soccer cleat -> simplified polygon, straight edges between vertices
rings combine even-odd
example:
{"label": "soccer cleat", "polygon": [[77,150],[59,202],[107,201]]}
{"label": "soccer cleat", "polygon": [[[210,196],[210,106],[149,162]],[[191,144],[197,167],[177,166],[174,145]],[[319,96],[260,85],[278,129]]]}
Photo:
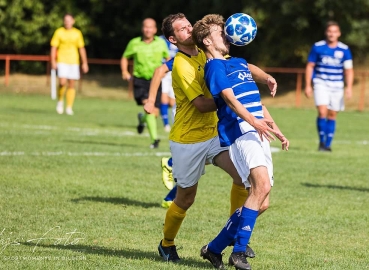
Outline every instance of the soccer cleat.
{"label": "soccer cleat", "polygon": [[328,152],[332,152],[332,151],[331,147],[325,147],[325,151]]}
{"label": "soccer cleat", "polygon": [[143,113],[138,113],[138,119],[139,123],[137,127],[137,131],[139,134],[143,134],[142,133],[144,129],[145,125],[143,121]]}
{"label": "soccer cleat", "polygon": [[56,110],[58,114],[63,114],[64,110],[64,102],[62,101],[58,101],[57,103]]}
{"label": "soccer cleat", "polygon": [[318,151],[325,151],[326,148],[325,147],[324,143],[319,143]]}
{"label": "soccer cleat", "polygon": [[167,247],[163,247],[162,245],[162,241],[160,241],[158,248],[159,255],[164,258],[162,259],[167,262],[178,262],[180,259],[177,253],[176,247],[175,245]]}
{"label": "soccer cleat", "polygon": [[222,254],[216,254],[212,252],[208,249],[208,245],[206,245],[202,247],[200,251],[200,255],[204,260],[207,259],[213,265],[215,269],[220,269],[225,270],[225,267],[222,261]]}
{"label": "soccer cleat", "polygon": [[251,270],[251,267],[247,260],[245,252],[238,252],[236,253],[231,253],[230,257],[229,258],[229,265],[233,266],[238,270]]}
{"label": "soccer cleat", "polygon": [[162,158],[161,162],[162,172],[162,180],[165,186],[168,190],[172,190],[175,184],[174,179],[173,181],[172,167],[168,165],[168,162],[169,158]]}
{"label": "soccer cleat", "polygon": [[[246,252],[245,250],[246,257],[253,258],[256,256],[255,253],[252,248],[248,245],[246,247]],[[236,241],[236,239],[235,239],[227,246],[234,246]]]}
{"label": "soccer cleat", "polygon": [[167,125],[165,125],[164,128],[165,132],[170,132],[171,128],[169,124]]}
{"label": "soccer cleat", "polygon": [[160,140],[158,139],[156,140],[154,140],[154,141],[150,146],[151,149],[155,149],[159,147],[159,144]]}
{"label": "soccer cleat", "polygon": [[71,107],[67,107],[66,110],[66,114],[69,115],[74,115],[74,113]]}
{"label": "soccer cleat", "polygon": [[169,201],[163,200],[161,205],[162,207],[167,209],[167,208],[171,207],[170,206],[173,202],[174,201]]}

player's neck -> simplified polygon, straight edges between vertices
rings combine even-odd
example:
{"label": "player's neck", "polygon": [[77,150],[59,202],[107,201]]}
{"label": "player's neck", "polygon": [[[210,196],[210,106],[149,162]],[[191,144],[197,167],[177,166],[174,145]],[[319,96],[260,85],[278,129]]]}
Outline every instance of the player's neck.
{"label": "player's neck", "polygon": [[338,46],[338,40],[334,41],[328,41],[327,39],[326,43],[327,42],[328,47],[334,48]]}
{"label": "player's neck", "polygon": [[206,51],[205,52],[207,59],[225,59],[224,55],[222,53],[217,50],[213,48],[210,48]]}
{"label": "player's neck", "polygon": [[179,50],[189,55],[194,56],[198,55],[198,50],[196,46],[194,45],[178,45],[180,44],[177,45]]}
{"label": "player's neck", "polygon": [[154,37],[148,38],[143,37],[143,39],[142,37],[143,42],[147,43],[151,43],[154,39]]}

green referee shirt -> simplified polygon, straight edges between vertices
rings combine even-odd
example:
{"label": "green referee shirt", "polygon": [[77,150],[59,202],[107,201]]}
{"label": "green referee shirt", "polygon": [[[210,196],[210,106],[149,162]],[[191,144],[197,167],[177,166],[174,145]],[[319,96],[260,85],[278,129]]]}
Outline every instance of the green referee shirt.
{"label": "green referee shirt", "polygon": [[157,67],[161,66],[163,62],[163,58],[169,57],[169,52],[166,43],[162,38],[155,36],[153,41],[150,43],[145,43],[142,39],[142,37],[133,38],[128,44],[122,56],[129,59],[133,58],[134,62],[133,76],[144,79],[149,80],[153,77],[154,72]]}

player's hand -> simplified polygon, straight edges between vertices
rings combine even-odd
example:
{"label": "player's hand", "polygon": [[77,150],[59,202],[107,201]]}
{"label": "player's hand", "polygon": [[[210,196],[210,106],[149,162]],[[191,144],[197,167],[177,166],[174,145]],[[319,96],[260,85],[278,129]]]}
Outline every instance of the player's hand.
{"label": "player's hand", "polygon": [[311,86],[306,86],[305,89],[305,95],[308,99],[309,98],[312,96],[313,90]]}
{"label": "player's hand", "polygon": [[151,101],[148,100],[144,106],[144,109],[146,113],[150,114],[154,113],[155,107],[154,103],[155,102]]}
{"label": "player's hand", "polygon": [[123,72],[122,75],[123,80],[130,81],[131,79],[131,74],[128,72]]}
{"label": "player's hand", "polygon": [[265,137],[269,142],[273,140],[274,141],[275,139],[272,133],[277,134],[275,133],[279,134],[278,131],[275,130],[271,128],[273,121],[269,119],[264,118],[262,119],[256,119],[252,125],[258,133],[261,139],[262,142]]}
{"label": "player's hand", "polygon": [[351,99],[352,95],[352,88],[350,87],[351,88],[347,87],[345,93],[345,95],[347,99]]}
{"label": "player's hand", "polygon": [[267,84],[270,91],[270,95],[271,93],[272,97],[274,97],[277,91],[277,84],[276,80],[272,77],[268,77],[267,80]]}
{"label": "player's hand", "polygon": [[289,140],[281,133],[277,135],[276,133],[276,137],[281,141],[282,146],[282,150],[284,150],[288,151],[289,145]]}
{"label": "player's hand", "polygon": [[57,68],[57,63],[53,61],[51,64],[51,69],[52,69],[56,70]]}
{"label": "player's hand", "polygon": [[82,72],[85,74],[89,71],[89,67],[87,63],[83,63],[82,66]]}

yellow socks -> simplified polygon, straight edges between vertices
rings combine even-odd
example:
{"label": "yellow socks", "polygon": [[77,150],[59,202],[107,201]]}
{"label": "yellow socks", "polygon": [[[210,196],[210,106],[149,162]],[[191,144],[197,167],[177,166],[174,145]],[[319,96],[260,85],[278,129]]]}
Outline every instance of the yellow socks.
{"label": "yellow socks", "polygon": [[66,92],[66,107],[68,108],[72,108],[75,98],[75,89],[73,88],[68,88]]}
{"label": "yellow socks", "polygon": [[162,242],[162,246],[166,247],[173,246],[174,244],[174,240],[178,232],[183,220],[184,219],[186,215],[186,211],[179,207],[173,202],[167,211],[165,221],[163,232],[164,232],[164,238]]}
{"label": "yellow socks", "polygon": [[58,101],[63,101],[65,92],[66,90],[66,86],[60,86],[58,90]]}
{"label": "yellow socks", "polygon": [[235,211],[237,209],[244,205],[245,202],[248,196],[248,191],[243,184],[241,186],[233,183],[232,186],[230,200],[231,206],[230,211],[230,215],[232,215]]}

